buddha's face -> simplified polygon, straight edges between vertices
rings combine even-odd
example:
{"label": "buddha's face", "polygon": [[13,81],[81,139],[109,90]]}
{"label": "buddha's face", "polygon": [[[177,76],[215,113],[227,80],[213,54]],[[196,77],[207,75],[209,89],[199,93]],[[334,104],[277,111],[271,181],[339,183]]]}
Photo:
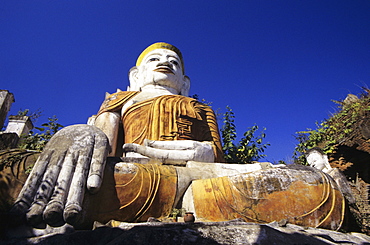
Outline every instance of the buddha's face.
{"label": "buddha's face", "polygon": [[326,160],[324,156],[320,153],[317,151],[313,151],[308,155],[306,159],[310,166],[316,168],[320,170],[324,170],[322,169],[326,168]]}
{"label": "buddha's face", "polygon": [[141,87],[143,92],[148,85],[160,86],[164,86],[173,89],[179,94],[184,85],[184,81],[185,77],[183,73],[181,61],[177,53],[171,50],[163,49],[155,49],[147,54],[138,68],[137,78],[142,83]]}

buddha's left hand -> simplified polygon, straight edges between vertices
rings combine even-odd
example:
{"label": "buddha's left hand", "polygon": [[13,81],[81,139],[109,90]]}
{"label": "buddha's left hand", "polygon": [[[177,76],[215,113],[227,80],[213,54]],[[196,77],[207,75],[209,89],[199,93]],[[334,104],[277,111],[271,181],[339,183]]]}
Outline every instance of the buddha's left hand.
{"label": "buddha's left hand", "polygon": [[164,163],[174,164],[179,165],[184,165],[188,161],[210,162],[214,162],[214,154],[211,142],[202,142],[190,140],[168,141],[161,141],[145,140],[144,146],[132,143],[124,144],[123,149],[124,152],[133,152],[141,154],[141,155],[156,159]]}

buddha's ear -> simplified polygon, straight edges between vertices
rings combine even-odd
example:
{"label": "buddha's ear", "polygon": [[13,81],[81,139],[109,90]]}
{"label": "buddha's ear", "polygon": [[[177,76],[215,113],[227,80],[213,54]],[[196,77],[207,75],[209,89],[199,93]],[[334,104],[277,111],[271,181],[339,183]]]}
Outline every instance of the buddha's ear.
{"label": "buddha's ear", "polygon": [[139,79],[139,75],[138,77],[139,70],[137,66],[133,66],[129,71],[129,78],[130,84],[127,89],[127,91],[141,91],[141,85]]}
{"label": "buddha's ear", "polygon": [[324,154],[323,157],[325,162],[325,166],[328,170],[332,169],[332,168],[328,160],[328,158],[326,154]]}
{"label": "buddha's ear", "polygon": [[183,85],[181,89],[180,95],[187,96],[189,96],[190,86],[190,78],[188,76],[184,76],[183,79]]}

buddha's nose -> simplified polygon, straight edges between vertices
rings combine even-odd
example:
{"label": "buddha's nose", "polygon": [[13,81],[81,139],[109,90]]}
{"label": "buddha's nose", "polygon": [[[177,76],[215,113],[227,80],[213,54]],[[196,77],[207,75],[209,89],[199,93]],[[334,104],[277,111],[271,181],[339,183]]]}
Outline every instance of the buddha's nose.
{"label": "buddha's nose", "polygon": [[157,66],[164,66],[171,67],[171,63],[168,61],[162,61],[158,63]]}

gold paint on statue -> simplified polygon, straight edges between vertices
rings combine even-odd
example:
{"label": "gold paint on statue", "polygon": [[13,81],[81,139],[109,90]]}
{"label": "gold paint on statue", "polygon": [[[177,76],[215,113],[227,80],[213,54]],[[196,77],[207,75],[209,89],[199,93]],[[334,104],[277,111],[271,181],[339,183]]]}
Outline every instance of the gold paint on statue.
{"label": "gold paint on statue", "polygon": [[[191,98],[175,95],[167,95],[158,97],[133,105],[128,109],[123,117],[124,129],[126,138],[125,139],[126,144],[130,142],[142,144],[145,138],[152,140],[184,140],[213,141],[211,128],[209,127],[205,117],[206,113],[209,108]],[[137,121],[144,121],[144,127],[136,127]],[[206,129],[204,132],[200,131],[200,129]]]}
{"label": "gold paint on statue", "polygon": [[109,193],[102,193],[96,198],[105,200],[105,204],[97,208],[99,215],[96,219],[104,223],[111,219],[129,222],[141,222],[145,221],[150,217],[155,217],[160,219],[169,216],[173,208],[177,185],[177,176],[175,168],[170,166],[151,164],[131,164],[132,169],[131,173],[122,173],[115,171],[113,175],[108,173],[105,178],[103,191],[116,190]]}
{"label": "gold paint on statue", "polygon": [[[225,221],[243,217],[244,221],[263,223],[285,220],[298,225],[335,229],[339,229],[343,220],[345,205],[343,196],[335,182],[323,172],[310,167],[288,166],[274,167],[269,165],[262,170],[250,169],[234,165],[218,164],[213,167],[178,167],[156,164],[142,164],[136,163],[140,156],[151,157],[148,153],[141,153],[136,149],[156,150],[153,158],[171,160],[167,162],[174,164],[198,160],[197,164],[222,163],[224,159],[215,115],[210,107],[192,98],[181,96],[188,94],[190,79],[184,74],[183,61],[180,51],[172,45],[165,43],[156,43],[143,51],[137,61],[137,66],[130,69],[130,84],[129,91],[107,94],[95,120],[95,127],[84,125],[67,127],[53,137],[29,177],[30,184],[25,185],[17,201],[19,210],[27,214],[30,221],[43,223],[43,218],[52,225],[66,221],[74,223],[84,228],[96,221],[103,223],[113,220],[128,222],[137,222],[146,221],[150,217],[161,219],[169,216],[174,207],[192,208],[198,221]],[[145,139],[156,141],[175,141],[173,142],[156,142],[161,148],[143,145]],[[113,152],[104,169],[105,158],[109,149],[114,147],[122,150]],[[69,154],[71,149],[77,149],[85,147],[81,153],[88,152],[93,154],[89,155]],[[54,170],[57,166],[60,170],[61,176]],[[213,144],[213,155],[208,142]],[[191,140],[195,142],[178,142],[181,140]],[[73,180],[71,185],[65,185],[69,180]],[[72,172],[71,168],[84,171]],[[123,152],[129,153],[122,159]],[[186,192],[189,187],[193,192]],[[76,219],[81,214],[81,221]],[[61,192],[60,186],[66,189]],[[59,201],[64,208],[60,209]],[[63,196],[69,192],[68,197]]]}
{"label": "gold paint on statue", "polygon": [[[242,218],[248,222],[268,223],[274,221],[286,220],[291,223],[304,226],[319,227],[331,229],[339,229],[343,221],[345,204],[344,198],[336,186],[336,184],[323,173],[315,173],[315,181],[298,180],[300,172],[282,172],[277,169],[273,170],[261,171],[258,173],[250,173],[237,176],[197,180],[193,181],[192,187],[197,218],[206,221],[225,221],[238,218]],[[288,184],[280,184],[278,179],[282,176],[289,176],[296,179]],[[274,172],[278,172],[279,178],[274,178]]]}
{"label": "gold paint on statue", "polygon": [[[224,162],[221,143],[218,131],[218,125],[213,110],[208,106],[192,98],[178,95],[165,95],[137,103],[129,107],[124,114],[122,118],[124,129],[124,143],[136,143],[142,145],[145,139],[165,141],[170,140],[185,140],[210,141],[214,143],[213,148],[216,162]],[[114,112],[120,110],[126,102],[140,92],[119,92],[111,95],[103,104],[98,114],[110,111]]]}
{"label": "gold paint on statue", "polygon": [[108,96],[103,102],[97,115],[99,115],[105,112],[117,112],[121,109],[123,105],[129,101],[132,98],[140,92],[137,91],[119,91]]}

